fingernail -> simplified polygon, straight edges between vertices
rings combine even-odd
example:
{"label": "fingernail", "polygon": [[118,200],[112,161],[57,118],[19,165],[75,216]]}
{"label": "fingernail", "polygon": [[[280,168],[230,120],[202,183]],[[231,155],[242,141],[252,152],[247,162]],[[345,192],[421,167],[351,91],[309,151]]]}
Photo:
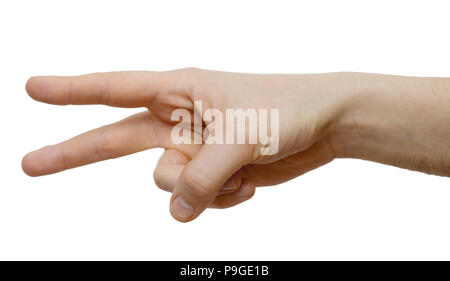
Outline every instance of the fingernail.
{"label": "fingernail", "polygon": [[236,191],[237,188],[232,186],[227,186],[229,187],[222,187],[219,191],[218,195],[220,195],[233,192]]}
{"label": "fingernail", "polygon": [[193,209],[189,204],[184,201],[184,199],[179,196],[173,201],[172,208],[173,213],[174,211],[175,216],[181,219],[189,219],[193,214]]}

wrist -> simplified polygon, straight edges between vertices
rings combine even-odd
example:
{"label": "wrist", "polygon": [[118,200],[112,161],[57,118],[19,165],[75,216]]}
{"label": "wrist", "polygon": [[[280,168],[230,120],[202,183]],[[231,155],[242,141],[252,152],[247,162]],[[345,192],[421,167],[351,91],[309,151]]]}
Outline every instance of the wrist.
{"label": "wrist", "polygon": [[[412,83],[414,78],[362,73],[344,73],[347,87],[341,90],[347,92],[342,95],[346,96],[345,101],[330,130],[330,142],[338,158],[360,158],[367,159],[375,156],[384,145],[384,149],[391,149],[385,145],[393,146],[395,144],[400,145],[408,133],[404,131],[407,127],[408,115],[401,111],[405,110],[404,106],[410,107],[416,90]],[[392,149],[399,152],[398,147]]]}
{"label": "wrist", "polygon": [[376,132],[381,130],[382,125],[377,117],[381,113],[379,109],[383,107],[382,95],[386,93],[383,85],[385,82],[379,77],[370,74],[358,73],[341,73],[342,79],[342,85],[338,87],[341,98],[341,102],[328,133],[329,143],[335,154],[336,158],[364,158],[367,153],[367,148],[372,146],[372,142],[377,138]]}
{"label": "wrist", "polygon": [[320,114],[326,117],[324,126],[325,130],[323,135],[326,139],[336,158],[359,158],[356,156],[364,152],[360,144],[366,143],[367,133],[373,131],[371,127],[375,125],[371,123],[372,119],[368,113],[367,106],[371,95],[377,96],[376,92],[383,91],[380,89],[376,89],[374,81],[370,82],[370,78],[371,74],[346,72],[337,72],[339,73],[319,74],[321,80],[316,82],[321,93],[326,92],[328,101],[332,101],[325,107],[325,111]]}
{"label": "wrist", "polygon": [[450,97],[448,79],[407,77],[358,73],[343,74],[351,88],[343,106],[331,128],[329,136],[330,143],[337,158],[358,158],[436,174],[448,174],[448,141],[450,133],[446,122],[450,121],[450,116],[446,108]]}

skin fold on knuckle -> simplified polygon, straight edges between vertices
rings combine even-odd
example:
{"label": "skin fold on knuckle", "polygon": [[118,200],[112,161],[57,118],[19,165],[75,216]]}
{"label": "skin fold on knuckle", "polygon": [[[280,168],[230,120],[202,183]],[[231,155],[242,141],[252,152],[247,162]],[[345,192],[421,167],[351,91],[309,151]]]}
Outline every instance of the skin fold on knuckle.
{"label": "skin fold on knuckle", "polygon": [[177,193],[182,194],[182,196],[185,200],[194,201],[205,203],[209,201],[214,195],[211,189],[213,185],[212,181],[202,173],[192,168],[188,168],[184,170],[181,176],[182,186],[183,190],[178,190]]}
{"label": "skin fold on knuckle", "polygon": [[114,158],[114,152],[120,149],[115,145],[115,144],[108,131],[107,127],[101,129],[95,141],[94,147],[94,151],[97,159],[100,160],[105,160]]}

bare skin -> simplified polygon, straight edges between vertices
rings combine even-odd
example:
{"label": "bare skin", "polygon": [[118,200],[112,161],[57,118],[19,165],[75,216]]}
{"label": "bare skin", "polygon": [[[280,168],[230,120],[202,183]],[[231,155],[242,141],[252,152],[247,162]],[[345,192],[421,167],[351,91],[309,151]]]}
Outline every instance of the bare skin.
{"label": "bare skin", "polygon": [[[168,72],[129,72],[99,73],[73,77],[33,77],[27,82],[26,91],[36,101],[59,105],[103,104],[110,106],[133,108],[142,107],[145,111],[118,122],[88,132],[56,145],[47,146],[26,155],[22,163],[24,172],[31,176],[40,176],[157,147],[166,148],[154,173],[156,185],[172,194],[170,211],[174,218],[183,222],[191,221],[208,207],[223,208],[234,206],[252,197],[257,186],[275,185],[287,181],[338,158],[359,158],[432,174],[450,176],[450,81],[444,78],[419,78],[357,73],[337,73],[302,75],[264,75],[231,73],[194,69],[182,69]],[[204,109],[215,108],[223,111],[227,108],[278,108],[280,113],[280,144],[278,153],[269,156],[258,154],[260,144],[209,144],[176,145],[171,141],[170,134],[174,124],[170,117],[174,109],[183,108],[193,112],[193,101],[202,100]]]}

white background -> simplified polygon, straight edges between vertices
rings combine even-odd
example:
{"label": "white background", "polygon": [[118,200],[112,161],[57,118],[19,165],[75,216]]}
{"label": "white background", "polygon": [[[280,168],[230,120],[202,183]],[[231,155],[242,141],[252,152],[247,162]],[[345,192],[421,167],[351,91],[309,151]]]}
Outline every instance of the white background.
{"label": "white background", "polygon": [[341,71],[358,71],[423,76],[450,76],[450,6],[446,1],[160,1],[1,1],[0,6],[0,122],[1,126],[0,185],[0,259],[303,259],[450,259],[450,179],[427,175],[359,160],[338,160],[280,186],[259,188],[252,200],[233,208],[224,210],[208,210],[196,221],[186,224],[176,222],[168,213],[170,195],[155,187],[152,174],[161,150],[157,149],[40,178],[30,178],[21,171],[21,158],[28,151],[63,140],[86,130],[121,119],[140,110],[109,108],[102,106],[52,106],[35,102],[26,95],[24,85],[30,75],[67,75],[116,70],[165,70],[191,66],[228,71],[249,72],[303,73]]}

